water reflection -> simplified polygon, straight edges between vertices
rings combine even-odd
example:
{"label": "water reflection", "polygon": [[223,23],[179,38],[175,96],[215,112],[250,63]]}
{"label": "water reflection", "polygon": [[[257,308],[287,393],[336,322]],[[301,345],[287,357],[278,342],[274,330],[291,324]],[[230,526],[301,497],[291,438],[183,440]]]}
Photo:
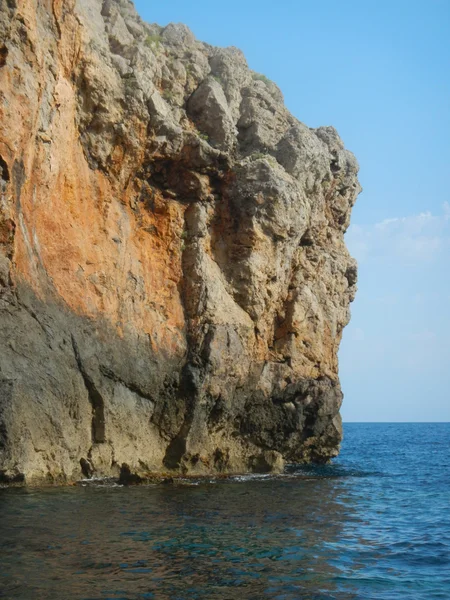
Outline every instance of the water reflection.
{"label": "water reflection", "polygon": [[168,486],[129,489],[92,487],[35,491],[0,490],[0,598],[7,600],[62,600],[213,599],[398,600],[450,599],[450,528],[448,520],[450,485],[450,424],[347,424],[343,451],[335,465],[321,468],[304,468],[285,478],[242,482],[218,482],[190,487]]}
{"label": "water reflection", "polygon": [[353,573],[359,566],[350,558],[342,559],[342,546],[346,529],[356,518],[347,479],[343,477],[292,477],[274,480],[125,489],[90,488],[32,491],[0,490],[0,528],[2,539],[0,554],[0,598],[28,600],[84,599],[88,600],[153,598],[164,600],[195,598],[218,599],[297,598],[324,599],[338,598],[344,600],[357,597],[343,582],[342,571],[349,567]]}

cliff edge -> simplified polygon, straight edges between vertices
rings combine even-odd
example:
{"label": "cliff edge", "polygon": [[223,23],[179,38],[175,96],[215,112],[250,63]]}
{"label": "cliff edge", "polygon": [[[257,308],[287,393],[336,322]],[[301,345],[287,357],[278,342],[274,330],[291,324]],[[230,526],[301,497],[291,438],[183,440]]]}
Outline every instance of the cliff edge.
{"label": "cliff edge", "polygon": [[83,477],[162,472],[198,474],[281,470],[285,462],[325,462],[338,453],[341,430],[337,351],[356,289],[356,265],[343,243],[351,209],[360,190],[357,163],[332,127],[310,129],[288,113],[277,85],[249,69],[239,49],[215,48],[197,41],[186,26],[171,24],[164,28],[142,22],[129,0],[0,0],[0,481],[8,483],[72,482]]}

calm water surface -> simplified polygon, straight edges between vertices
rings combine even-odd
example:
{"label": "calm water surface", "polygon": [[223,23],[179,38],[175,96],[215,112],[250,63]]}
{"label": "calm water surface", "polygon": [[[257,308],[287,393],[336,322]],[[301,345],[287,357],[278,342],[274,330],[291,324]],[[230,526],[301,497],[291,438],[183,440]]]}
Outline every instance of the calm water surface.
{"label": "calm water surface", "polygon": [[330,467],[297,469],[283,477],[136,488],[88,486],[65,489],[25,490],[0,490],[0,598],[25,600],[250,599],[353,599],[410,600],[450,599],[450,424],[346,424],[342,456]]}

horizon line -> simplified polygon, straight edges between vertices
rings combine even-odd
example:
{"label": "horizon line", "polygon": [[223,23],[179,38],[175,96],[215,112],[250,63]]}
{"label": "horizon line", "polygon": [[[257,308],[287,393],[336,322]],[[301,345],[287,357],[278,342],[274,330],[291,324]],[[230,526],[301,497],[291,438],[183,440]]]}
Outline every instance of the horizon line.
{"label": "horizon line", "polygon": [[352,424],[350,423],[357,424],[450,424],[450,421],[355,421],[343,420],[343,424]]}

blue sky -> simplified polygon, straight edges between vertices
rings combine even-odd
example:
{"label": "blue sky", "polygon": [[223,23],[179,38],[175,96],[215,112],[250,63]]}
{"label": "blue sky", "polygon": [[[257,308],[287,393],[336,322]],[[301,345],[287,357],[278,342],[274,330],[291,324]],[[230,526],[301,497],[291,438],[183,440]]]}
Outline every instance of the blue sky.
{"label": "blue sky", "polygon": [[278,0],[228,0],[224,2],[173,0],[158,3],[137,0],[137,9],[145,20],[165,25],[172,21],[186,23],[199,39],[218,46],[237,46],[243,50],[251,68],[268,76],[280,86],[291,113],[309,126],[334,125],[348,148],[354,152],[361,164],[360,179],[365,191],[360,195],[347,236],[348,247],[359,262],[359,292],[352,308],[353,319],[345,332],[340,354],[340,371],[345,397],[342,413],[345,421],[450,421],[450,4],[449,0]]}

